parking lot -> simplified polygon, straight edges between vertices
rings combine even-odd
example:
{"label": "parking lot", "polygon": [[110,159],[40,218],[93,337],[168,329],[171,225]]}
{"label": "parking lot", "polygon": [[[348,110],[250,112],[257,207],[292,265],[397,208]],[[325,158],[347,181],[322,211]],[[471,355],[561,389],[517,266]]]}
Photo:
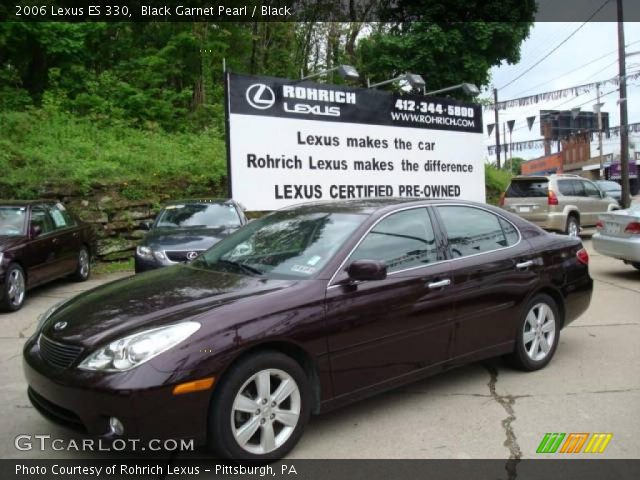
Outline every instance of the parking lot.
{"label": "parking lot", "polygon": [[[532,373],[516,372],[498,360],[472,365],[384,394],[312,420],[298,447],[291,453],[294,458],[532,458],[545,432],[613,432],[613,437],[603,456],[607,458],[637,458],[640,454],[640,336],[640,272],[618,261],[595,254],[586,235],[584,242],[591,256],[590,269],[595,282],[594,298],[588,312],[562,332],[559,348],[553,361],[546,369]],[[4,432],[0,446],[0,455],[4,458],[44,458],[79,457],[78,452],[59,452],[17,451],[13,439],[20,434],[49,434],[53,437],[69,438],[69,433],[46,422],[29,404],[21,368],[21,351],[24,341],[34,330],[38,314],[58,301],[127,274],[111,274],[80,284],[62,281],[33,291],[22,311],[12,314],[0,314],[3,330],[0,336],[0,383],[4,387],[0,394],[0,413]]]}

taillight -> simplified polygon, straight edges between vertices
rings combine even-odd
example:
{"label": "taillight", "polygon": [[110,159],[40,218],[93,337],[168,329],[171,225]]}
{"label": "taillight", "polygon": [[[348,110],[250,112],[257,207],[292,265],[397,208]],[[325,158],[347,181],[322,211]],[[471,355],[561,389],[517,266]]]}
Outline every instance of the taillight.
{"label": "taillight", "polygon": [[603,229],[604,228],[604,224],[602,220],[598,220],[596,224],[596,229],[599,231]]}
{"label": "taillight", "polygon": [[632,222],[627,225],[625,229],[625,233],[632,234],[637,235],[635,234],[640,234],[640,222]]}
{"label": "taillight", "polygon": [[548,193],[548,205],[558,205],[558,199],[555,193],[551,190],[549,190]]}
{"label": "taillight", "polygon": [[504,206],[505,200],[506,192],[502,192],[500,196],[499,202],[499,206],[502,207]]}
{"label": "taillight", "polygon": [[588,265],[589,261],[589,256],[587,250],[583,248],[579,250],[578,250],[576,254],[577,260],[581,263],[585,265]]}

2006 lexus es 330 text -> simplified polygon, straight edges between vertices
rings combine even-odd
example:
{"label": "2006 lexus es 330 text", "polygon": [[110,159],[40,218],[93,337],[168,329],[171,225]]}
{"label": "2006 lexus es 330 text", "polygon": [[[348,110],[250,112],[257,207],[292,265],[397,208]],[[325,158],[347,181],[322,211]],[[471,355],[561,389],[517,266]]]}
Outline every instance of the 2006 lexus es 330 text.
{"label": "2006 lexus es 330 text", "polygon": [[586,310],[591,300],[592,282],[588,272],[588,256],[578,239],[547,233],[523,219],[493,207],[468,202],[381,199],[303,205],[280,210],[251,223],[221,241],[189,265],[178,265],[111,283],[80,295],[46,313],[24,349],[24,367],[32,403],[44,416],[92,435],[131,438],[193,438],[197,444],[210,443],[219,454],[229,458],[267,460],[284,456],[297,443],[310,416],[455,366],[503,354],[517,367],[531,371],[547,366],[558,346],[560,330]]}

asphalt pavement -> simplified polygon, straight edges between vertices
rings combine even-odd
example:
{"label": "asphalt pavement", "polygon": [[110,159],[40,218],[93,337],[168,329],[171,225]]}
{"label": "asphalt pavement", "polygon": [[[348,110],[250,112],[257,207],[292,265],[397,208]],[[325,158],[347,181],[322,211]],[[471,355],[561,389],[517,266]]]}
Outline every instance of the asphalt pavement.
{"label": "asphalt pavement", "polygon": [[[290,458],[389,458],[522,459],[540,457],[536,450],[546,432],[590,432],[613,433],[612,439],[601,458],[639,458],[640,451],[640,272],[618,261],[595,254],[587,237],[583,240],[591,256],[590,270],[595,282],[592,304],[585,314],[562,332],[556,356],[547,368],[533,373],[516,372],[498,359],[471,365],[383,394],[311,420],[299,445],[291,454]],[[60,281],[31,292],[21,312],[0,315],[0,386],[0,416],[3,426],[0,441],[0,458],[87,458],[93,455],[70,451],[18,451],[13,440],[20,434],[49,434],[54,438],[81,438],[47,422],[33,408],[27,399],[21,364],[21,350],[26,339],[34,331],[38,314],[58,301],[127,274],[113,274],[94,278],[83,284]]]}

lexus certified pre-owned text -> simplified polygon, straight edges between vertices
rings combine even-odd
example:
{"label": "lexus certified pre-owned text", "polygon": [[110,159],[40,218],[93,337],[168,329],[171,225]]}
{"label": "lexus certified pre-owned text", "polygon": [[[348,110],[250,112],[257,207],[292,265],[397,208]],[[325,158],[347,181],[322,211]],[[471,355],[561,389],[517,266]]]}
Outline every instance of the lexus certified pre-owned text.
{"label": "lexus certified pre-owned text", "polygon": [[88,434],[112,437],[195,439],[194,444],[210,444],[222,457],[246,460],[268,460],[282,457],[299,441],[308,417],[453,367],[504,354],[514,366],[531,372],[546,367],[558,347],[561,330],[588,308],[592,291],[587,254],[578,238],[551,234],[507,211],[471,202],[373,199],[307,204],[280,210],[250,223],[224,239],[189,264],[179,264],[104,285],[72,299],[45,314],[24,348],[24,367],[31,402],[44,416]]}

